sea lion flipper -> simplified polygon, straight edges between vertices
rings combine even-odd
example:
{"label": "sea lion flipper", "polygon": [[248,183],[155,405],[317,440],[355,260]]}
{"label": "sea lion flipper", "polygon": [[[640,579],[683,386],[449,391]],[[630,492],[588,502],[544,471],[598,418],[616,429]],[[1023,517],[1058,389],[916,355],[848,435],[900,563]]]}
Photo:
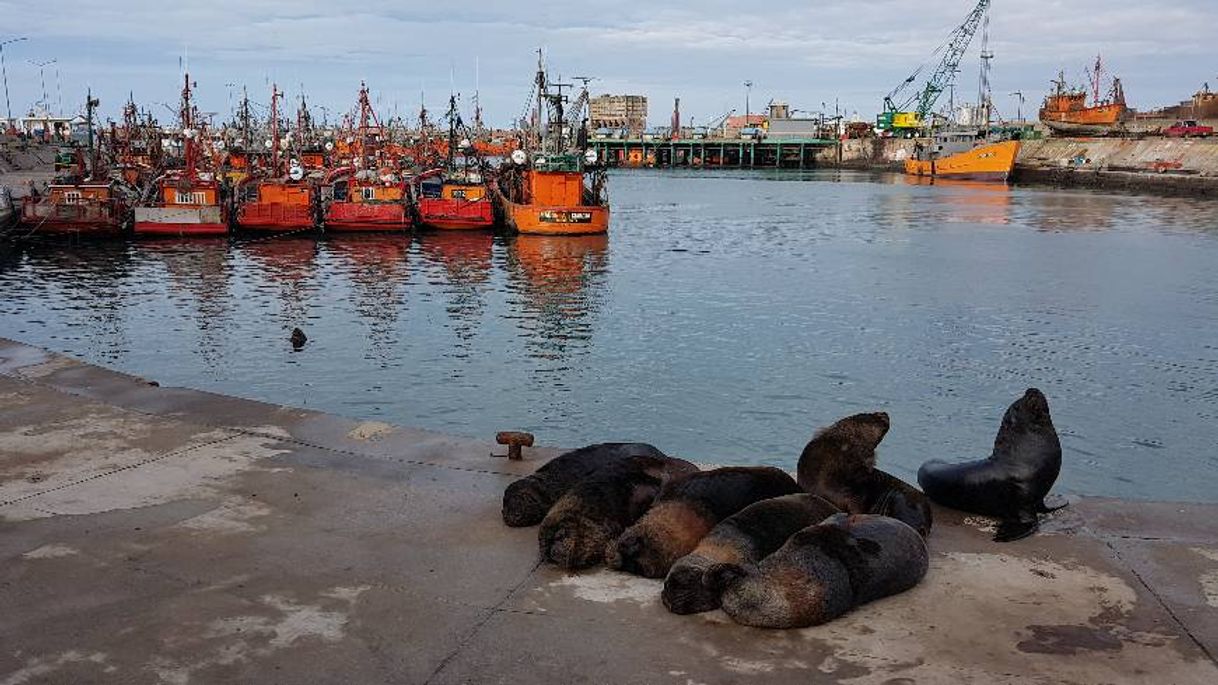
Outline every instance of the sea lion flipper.
{"label": "sea lion flipper", "polygon": [[1051,506],[1047,504],[1047,499],[1040,502],[1037,507],[1037,513],[1048,514],[1064,508],[1069,505],[1069,501],[1063,498],[1059,498],[1060,503],[1055,506]]}
{"label": "sea lion flipper", "polygon": [[998,542],[1013,542],[1029,536],[1036,532],[1039,526],[1036,516],[1029,518],[1004,519],[999,522],[993,541]]}

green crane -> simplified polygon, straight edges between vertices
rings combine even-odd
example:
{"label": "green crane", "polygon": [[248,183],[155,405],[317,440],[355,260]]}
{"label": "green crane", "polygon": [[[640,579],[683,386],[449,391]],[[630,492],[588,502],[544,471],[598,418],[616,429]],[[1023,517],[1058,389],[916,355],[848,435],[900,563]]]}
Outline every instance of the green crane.
{"label": "green crane", "polygon": [[921,66],[884,98],[884,111],[877,117],[877,129],[897,131],[919,129],[923,127],[927,118],[939,97],[953,82],[961,60],[990,6],[990,0],[979,0],[976,6],[936,52],[942,52],[940,62],[921,90],[907,97],[898,104],[896,99],[915,81],[922,70]]}

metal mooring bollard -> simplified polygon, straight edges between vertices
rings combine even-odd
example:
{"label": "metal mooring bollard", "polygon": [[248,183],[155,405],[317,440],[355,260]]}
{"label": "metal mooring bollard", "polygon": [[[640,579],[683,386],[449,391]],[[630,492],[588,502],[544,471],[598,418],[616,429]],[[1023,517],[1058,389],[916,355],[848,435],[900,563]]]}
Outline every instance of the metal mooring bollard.
{"label": "metal mooring bollard", "polygon": [[534,437],[531,433],[516,431],[501,431],[496,434],[496,443],[508,446],[508,450],[507,457],[512,460],[522,460],[522,447],[531,447],[534,443]]}

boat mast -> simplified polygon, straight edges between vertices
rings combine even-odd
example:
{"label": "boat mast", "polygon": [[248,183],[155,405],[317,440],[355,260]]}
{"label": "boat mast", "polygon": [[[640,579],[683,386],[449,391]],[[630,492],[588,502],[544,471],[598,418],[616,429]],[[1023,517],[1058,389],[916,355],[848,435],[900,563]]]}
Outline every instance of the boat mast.
{"label": "boat mast", "polygon": [[449,172],[455,171],[455,151],[457,143],[457,128],[458,118],[455,94],[450,93],[450,101],[447,116],[449,124],[449,129],[446,166]]}
{"label": "boat mast", "polygon": [[90,155],[90,176],[96,178],[98,171],[99,158],[98,157],[98,150],[95,145],[94,134],[94,113],[95,109],[100,103],[98,99],[94,98],[91,94],[91,87],[87,91],[86,108],[88,136],[88,144]]}
{"label": "boat mast", "polygon": [[280,175],[279,154],[280,139],[279,134],[278,107],[278,99],[281,94],[277,88],[277,84],[272,83],[272,89],[271,108],[270,108],[272,144],[272,174],[276,176]]}
{"label": "boat mast", "polygon": [[547,90],[543,59],[542,48],[537,48],[538,60],[538,68],[536,76],[536,86],[538,95],[537,100],[537,109],[535,123],[535,130],[537,137],[538,148],[544,152],[544,148],[543,125],[542,121],[544,104],[548,94]]}
{"label": "boat mast", "polygon": [[197,152],[194,140],[196,133],[193,129],[194,124],[191,100],[191,86],[188,72],[184,77],[184,87],[182,93],[181,112],[180,110],[181,131],[184,141],[184,173],[187,178],[193,179],[196,174],[197,159],[196,161]]}

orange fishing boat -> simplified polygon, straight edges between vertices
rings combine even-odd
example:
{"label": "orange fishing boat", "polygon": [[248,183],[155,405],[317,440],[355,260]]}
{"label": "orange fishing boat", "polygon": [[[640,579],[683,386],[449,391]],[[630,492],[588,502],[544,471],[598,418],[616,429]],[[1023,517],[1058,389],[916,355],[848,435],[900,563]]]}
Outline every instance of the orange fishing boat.
{"label": "orange fishing boat", "polygon": [[968,180],[1006,182],[1012,173],[1020,147],[1020,142],[1016,140],[989,142],[978,138],[975,131],[937,133],[928,143],[918,143],[913,157],[904,160],[905,174],[917,177],[944,178]]}
{"label": "orange fishing boat", "polygon": [[332,189],[332,197],[326,208],[323,221],[326,229],[334,231],[401,231],[410,228],[411,218],[407,210],[406,185],[395,166],[397,161],[390,158],[384,151],[384,130],[371,106],[366,85],[362,81],[359,93],[360,120],[357,138],[353,137],[346,149],[353,154],[351,165],[338,168],[327,174],[323,184]]}
{"label": "orange fishing boat", "polygon": [[[446,152],[447,160],[444,168],[431,170],[417,176],[413,188],[415,192],[415,205],[421,224],[433,228],[450,230],[491,228],[494,223],[494,209],[482,169],[481,160],[469,139],[458,140],[458,129],[463,128],[457,109],[455,96],[450,96],[448,141]],[[455,159],[458,149],[462,154],[463,164],[459,165]]]}
{"label": "orange fishing boat", "polygon": [[202,130],[195,125],[196,113],[191,101],[191,86],[189,75],[185,75],[180,117],[183,154],[183,168],[167,172],[155,181],[158,196],[153,202],[135,207],[134,215],[134,232],[138,235],[213,236],[226,234],[229,229],[228,217],[220,186],[214,174],[200,171],[199,141],[204,137]]}
{"label": "orange fishing boat", "polygon": [[1120,78],[1113,78],[1107,97],[1101,99],[1100,91],[1103,72],[1101,57],[1097,57],[1094,67],[1088,74],[1092,89],[1091,93],[1093,102],[1089,107],[1086,102],[1088,93],[1080,88],[1067,88],[1063,72],[1059,72],[1059,78],[1052,82],[1056,88],[1046,98],[1039,113],[1039,120],[1053,130],[1066,133],[1087,134],[1103,134],[1121,130],[1123,123],[1132,117],[1127,107]]}
{"label": "orange fishing boat", "polygon": [[72,173],[49,184],[45,195],[32,192],[22,199],[19,225],[28,231],[27,235],[55,234],[81,236],[113,236],[122,234],[129,216],[127,189],[105,171],[94,143],[93,111],[100,102],[89,93],[86,101],[89,159],[88,165],[81,149],[74,150],[75,168]]}
{"label": "orange fishing boat", "polygon": [[[536,79],[537,103],[535,139],[539,150],[530,155],[523,150],[514,151],[502,168],[492,189],[501,217],[508,228],[521,234],[575,235],[607,232],[610,214],[605,191],[606,171],[595,150],[589,148],[581,154],[579,149],[588,136],[582,126],[575,141],[565,134],[563,84],[550,84],[539,58],[539,66]],[[543,135],[540,127],[545,109],[548,124]],[[586,86],[578,101],[587,101]]]}
{"label": "orange fishing boat", "polygon": [[279,127],[277,103],[281,94],[273,84],[271,106],[271,137],[265,144],[271,151],[270,177],[260,179],[248,178],[238,185],[238,206],[236,221],[239,228],[249,230],[282,232],[306,230],[316,225],[316,195],[314,185],[306,176],[304,167],[296,160],[289,160],[285,174],[279,152],[282,144],[279,134]]}

